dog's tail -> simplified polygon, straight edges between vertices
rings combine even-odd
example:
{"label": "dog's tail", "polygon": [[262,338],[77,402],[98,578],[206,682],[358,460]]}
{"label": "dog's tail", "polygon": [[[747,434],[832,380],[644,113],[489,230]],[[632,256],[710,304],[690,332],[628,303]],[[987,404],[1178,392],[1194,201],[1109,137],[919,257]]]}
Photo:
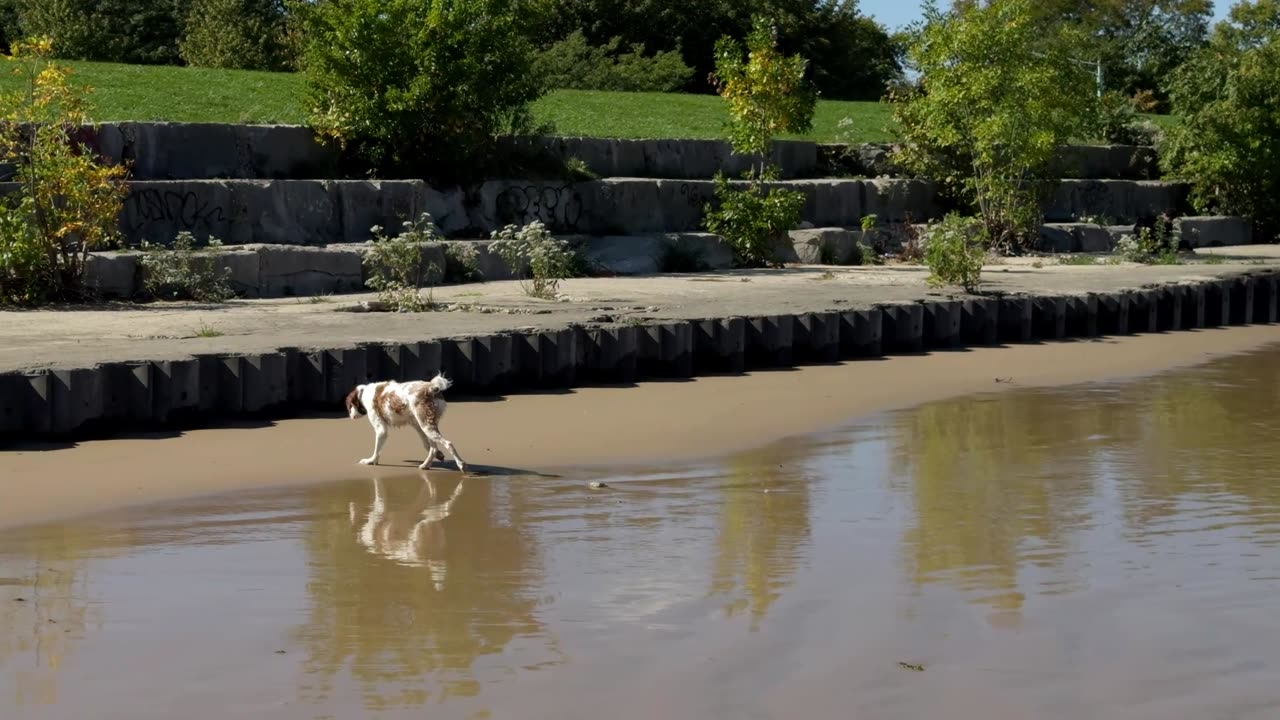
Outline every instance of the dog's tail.
{"label": "dog's tail", "polygon": [[439,373],[427,384],[436,395],[442,394],[452,386],[452,381],[444,376],[442,373]]}

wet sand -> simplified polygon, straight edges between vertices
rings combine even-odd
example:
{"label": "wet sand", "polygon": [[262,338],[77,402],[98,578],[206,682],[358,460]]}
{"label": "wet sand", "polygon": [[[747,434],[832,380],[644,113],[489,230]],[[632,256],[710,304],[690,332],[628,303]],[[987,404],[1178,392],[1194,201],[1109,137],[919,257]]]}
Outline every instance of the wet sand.
{"label": "wet sand", "polygon": [[[1277,593],[1280,589],[1280,484],[1276,483],[1280,347],[1136,380],[1059,386],[1064,368],[1029,367],[1012,391],[960,396],[866,417],[842,429],[767,443],[752,437],[753,449],[707,460],[628,470],[572,470],[559,477],[461,477],[456,473],[371,469],[342,480],[177,501],[0,532],[0,717],[57,720],[400,718],[872,718],[1187,720],[1274,720],[1280,713]],[[718,388],[801,392],[776,383],[799,372],[730,381]],[[928,359],[929,367],[962,376],[965,356]],[[841,369],[846,379],[882,380],[870,366]],[[1141,346],[1163,352],[1155,366],[1175,359],[1158,338]],[[1116,353],[1098,343],[1086,367]],[[1062,355],[1028,353],[1020,358],[1034,364]],[[705,448],[653,433],[692,453]]]}
{"label": "wet sand", "polygon": [[[748,377],[704,377],[685,382],[653,382],[637,388],[584,388],[564,393],[517,395],[494,401],[460,401],[452,403],[441,427],[478,474],[536,474],[594,465],[667,462],[710,457],[828,428],[871,413],[959,395],[1150,374],[1280,342],[1280,326],[1250,326],[1177,333],[937,353],[752,374]],[[22,525],[120,507],[235,490],[372,477],[396,467],[408,472],[421,460],[422,450],[411,431],[392,433],[380,470],[355,464],[372,450],[372,432],[366,420],[352,421],[343,416],[282,421],[272,426],[201,429],[178,436],[152,436],[85,442],[72,447],[36,445],[0,453],[0,527]]]}

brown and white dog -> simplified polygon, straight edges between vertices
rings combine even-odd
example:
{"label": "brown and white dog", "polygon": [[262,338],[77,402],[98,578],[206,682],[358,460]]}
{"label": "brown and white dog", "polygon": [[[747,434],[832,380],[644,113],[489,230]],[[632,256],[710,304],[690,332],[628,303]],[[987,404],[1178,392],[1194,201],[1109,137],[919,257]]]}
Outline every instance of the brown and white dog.
{"label": "brown and white dog", "polygon": [[366,414],[375,432],[375,447],[372,457],[359,460],[360,464],[377,465],[390,428],[409,425],[417,432],[427,452],[426,460],[418,467],[425,470],[431,466],[438,449],[443,460],[451,454],[460,472],[466,470],[465,464],[452,443],[439,433],[439,424],[445,413],[447,404],[442,395],[453,383],[439,373],[433,380],[408,382],[384,381],[359,385],[347,395],[345,402],[350,418],[355,419]]}

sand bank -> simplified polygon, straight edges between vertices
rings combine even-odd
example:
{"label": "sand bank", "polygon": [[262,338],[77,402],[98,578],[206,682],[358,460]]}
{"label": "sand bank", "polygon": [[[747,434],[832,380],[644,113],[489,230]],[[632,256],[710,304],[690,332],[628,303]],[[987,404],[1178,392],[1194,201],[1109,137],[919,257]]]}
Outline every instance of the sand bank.
{"label": "sand bank", "polygon": [[[1280,343],[1280,326],[1251,326],[1166,334],[947,352],[751,374],[745,377],[703,377],[685,382],[647,382],[636,388],[610,387],[581,388],[563,393],[517,395],[491,400],[452,403],[442,429],[480,474],[547,473],[581,466],[662,462],[711,456],[833,427],[863,415],[962,394],[1002,391],[1007,388],[1067,384],[1147,374]],[[21,525],[126,506],[242,489],[356,478],[379,472],[355,463],[371,451],[372,435],[367,422],[327,417],[283,421],[269,426],[202,429],[175,436],[143,436],[81,443],[72,447],[32,445],[0,454],[0,526]],[[392,435],[383,462],[410,470],[423,454],[415,437],[408,431]]]}

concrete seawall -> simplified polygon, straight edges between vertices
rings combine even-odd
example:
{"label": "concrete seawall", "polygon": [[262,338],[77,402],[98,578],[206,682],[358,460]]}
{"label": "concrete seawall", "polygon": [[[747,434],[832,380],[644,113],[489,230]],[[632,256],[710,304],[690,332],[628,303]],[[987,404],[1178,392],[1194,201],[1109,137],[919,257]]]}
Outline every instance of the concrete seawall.
{"label": "concrete seawall", "polygon": [[1277,322],[1280,271],[1267,269],[1131,290],[1053,295],[1011,295],[878,304],[863,308],[835,308],[770,315],[729,316],[627,323],[585,323],[465,337],[424,337],[418,342],[342,344],[328,347],[283,347],[268,352],[209,354],[157,361],[111,362],[90,367],[0,373],[0,439],[73,438],[136,428],[169,427],[240,417],[280,417],[306,410],[339,410],[343,396],[355,384],[374,380],[420,378],[441,370],[456,381],[456,395],[489,395],[536,388],[564,388],[587,383],[624,383],[651,378],[677,378],[974,346],[1188,330],[1206,327]]}

